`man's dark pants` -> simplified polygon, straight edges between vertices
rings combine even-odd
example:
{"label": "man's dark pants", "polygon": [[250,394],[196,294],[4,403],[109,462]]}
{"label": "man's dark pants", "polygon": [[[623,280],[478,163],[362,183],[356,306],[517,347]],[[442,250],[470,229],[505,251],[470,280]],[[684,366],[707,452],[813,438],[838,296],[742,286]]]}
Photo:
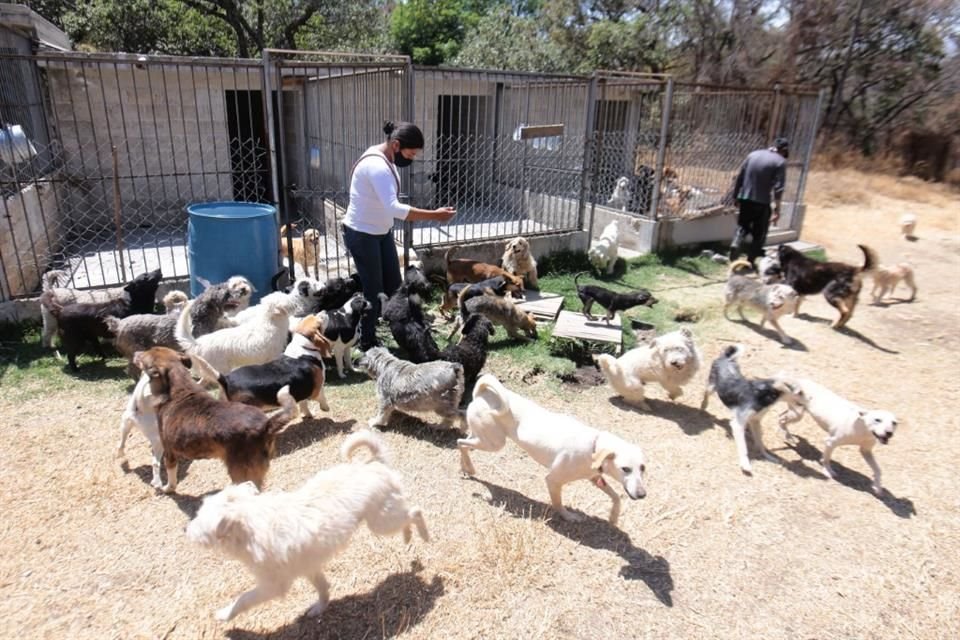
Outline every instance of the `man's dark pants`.
{"label": "man's dark pants", "polygon": [[751,236],[751,241],[747,251],[747,258],[752,263],[764,253],[763,249],[769,228],[771,215],[771,208],[769,204],[755,202],[750,200],[740,199],[739,204],[739,213],[737,221],[737,228],[731,245],[730,256],[731,261],[736,259],[747,235]]}
{"label": "man's dark pants", "polygon": [[358,231],[343,225],[344,242],[354,262],[360,278],[365,299],[371,303],[371,310],[364,315],[361,322],[361,330],[360,345],[362,350],[374,345],[376,341],[376,327],[380,312],[380,302],[378,294],[383,293],[390,297],[400,287],[401,283],[399,260],[392,232],[381,235],[374,235]]}

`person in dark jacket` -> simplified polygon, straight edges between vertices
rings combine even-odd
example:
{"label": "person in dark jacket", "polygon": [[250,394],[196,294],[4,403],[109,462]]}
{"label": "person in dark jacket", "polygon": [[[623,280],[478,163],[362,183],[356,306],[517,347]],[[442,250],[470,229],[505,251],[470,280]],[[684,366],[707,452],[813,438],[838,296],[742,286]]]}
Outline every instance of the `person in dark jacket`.
{"label": "person in dark jacket", "polygon": [[[785,138],[777,138],[773,147],[757,150],[750,153],[739,170],[734,187],[734,195],[739,203],[739,212],[736,231],[730,248],[730,261],[736,260],[748,235],[752,238],[746,250],[748,260],[753,264],[762,254],[770,224],[778,221],[780,214],[786,176],[786,160],[789,155],[789,144]],[[771,199],[774,205],[771,210]]]}

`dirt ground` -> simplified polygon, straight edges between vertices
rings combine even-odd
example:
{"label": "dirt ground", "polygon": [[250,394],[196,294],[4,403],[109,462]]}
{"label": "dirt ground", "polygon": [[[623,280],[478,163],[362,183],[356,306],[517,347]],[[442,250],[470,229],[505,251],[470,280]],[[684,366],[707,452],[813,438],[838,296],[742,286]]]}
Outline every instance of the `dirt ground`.
{"label": "dirt ground", "polygon": [[[306,582],[298,582],[287,596],[223,625],[211,613],[254,582],[239,564],[188,543],[182,531],[204,495],[222,488],[227,476],[219,461],[190,463],[177,496],[157,495],[149,485],[149,447],[137,432],[128,441],[129,471],[113,459],[126,390],[116,383],[77,381],[53,395],[40,390],[25,404],[0,393],[0,510],[0,637],[9,638],[403,638],[960,638],[960,494],[956,493],[960,427],[958,396],[960,337],[960,197],[922,184],[835,171],[812,176],[804,239],[824,244],[831,258],[861,262],[857,242],[871,245],[886,263],[908,257],[917,270],[918,299],[873,306],[865,294],[846,332],[828,328],[835,312],[820,298],[807,301],[802,318],[785,318],[782,326],[803,345],[788,350],[754,325],[725,321],[719,311],[721,284],[662,293],[706,309],[704,320],[692,326],[704,354],[704,369],[677,404],[656,386],[649,413],[627,409],[606,386],[570,385],[543,376],[532,383],[500,357],[489,365],[508,385],[554,409],[568,412],[639,444],[648,456],[648,498],[625,502],[618,528],[607,525],[608,497],[584,481],[566,488],[566,503],[590,517],[574,525],[550,516],[543,470],[510,443],[500,454],[474,454],[478,479],[461,479],[453,433],[435,433],[407,419],[383,433],[413,501],[423,508],[434,540],[405,546],[399,537],[380,539],[361,529],[350,547],[329,565],[332,602],[320,621],[299,618],[315,597]],[[755,460],[753,477],[740,474],[725,410],[715,397],[706,413],[698,409],[708,364],[731,341],[748,345],[741,368],[754,377],[784,371],[809,376],[868,407],[891,409],[901,420],[891,444],[876,448],[887,492],[879,499],[870,492],[869,470],[854,447],[836,451],[837,482],[826,481],[817,463],[824,435],[808,417],[793,427],[800,443],[787,447],[767,416],[766,439],[783,464]],[[357,377],[327,389],[333,412],[321,419],[293,424],[283,436],[267,482],[271,489],[291,489],[337,460],[337,449],[350,428],[373,415],[372,384]],[[900,238],[896,221],[908,208],[920,216],[915,243]]]}

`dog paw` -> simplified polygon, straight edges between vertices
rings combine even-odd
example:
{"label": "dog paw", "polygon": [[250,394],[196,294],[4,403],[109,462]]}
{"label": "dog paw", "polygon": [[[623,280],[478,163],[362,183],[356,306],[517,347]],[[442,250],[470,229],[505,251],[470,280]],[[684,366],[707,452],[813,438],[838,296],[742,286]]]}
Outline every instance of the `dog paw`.
{"label": "dog paw", "polygon": [[175,493],[176,489],[176,486],[173,486],[168,483],[159,488],[163,493],[170,494]]}
{"label": "dog paw", "polygon": [[881,485],[873,484],[872,483],[871,488],[874,494],[879,497],[882,497],[884,493],[884,490]]}
{"label": "dog paw", "polygon": [[741,472],[745,475],[753,477],[752,476],[752,469],[751,465],[747,464],[745,465],[741,464]]}
{"label": "dog paw", "polygon": [[215,612],[214,616],[218,621],[225,622],[230,621],[233,617],[233,606],[232,604],[219,609]]}
{"label": "dog paw", "polygon": [[330,412],[330,408],[329,404],[324,402],[325,403],[318,403],[322,411],[326,412]]}
{"label": "dog paw", "polygon": [[318,601],[308,608],[306,612],[305,611],[305,616],[311,618],[316,618],[321,616],[327,607],[327,603]]}
{"label": "dog paw", "polygon": [[823,471],[827,478],[832,480],[835,479],[834,471],[830,465],[825,465],[821,463],[821,467]]}
{"label": "dog paw", "polygon": [[582,514],[570,511],[566,509],[558,510],[560,517],[566,521],[576,523],[585,521],[585,516]]}

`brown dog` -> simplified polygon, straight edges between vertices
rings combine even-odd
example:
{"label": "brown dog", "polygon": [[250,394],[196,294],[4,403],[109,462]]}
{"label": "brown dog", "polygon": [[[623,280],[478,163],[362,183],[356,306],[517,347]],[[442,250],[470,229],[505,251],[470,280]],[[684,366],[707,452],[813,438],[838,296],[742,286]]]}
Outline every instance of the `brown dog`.
{"label": "brown dog", "polygon": [[497,266],[469,259],[451,259],[451,255],[456,248],[452,248],[445,254],[445,264],[447,281],[448,285],[463,282],[475,283],[499,276],[503,277],[511,288],[512,297],[521,297],[524,289],[523,278],[512,274]]}
{"label": "brown dog", "polygon": [[831,326],[835,328],[841,328],[848,322],[855,308],[862,285],[862,274],[874,269],[877,264],[877,257],[873,250],[863,245],[858,245],[865,257],[863,266],[859,267],[839,262],[819,262],[786,245],[780,245],[778,252],[784,283],[794,288],[800,296],[795,307],[794,316],[798,315],[803,296],[810,295],[822,292],[827,301],[840,311],[840,316]]}
{"label": "brown dog", "polygon": [[[296,237],[292,238],[294,261],[302,265],[306,276],[310,278],[310,266],[314,266],[316,278],[319,278],[318,252],[320,233],[316,228],[308,228],[303,232],[302,237]],[[286,259],[289,255],[286,238],[286,225],[282,225],[280,230],[281,255]],[[298,226],[293,223],[289,226],[295,230]]]}
{"label": "brown dog", "polygon": [[162,490],[167,493],[174,492],[177,486],[178,458],[199,459],[219,458],[224,461],[232,482],[253,481],[259,488],[263,484],[275,446],[276,436],[295,414],[296,406],[287,386],[280,390],[276,401],[283,409],[269,418],[260,409],[243,404],[215,399],[190,377],[191,357],[165,347],[154,347],[135,354],[134,363],[149,376],[163,449],[163,459],[167,474],[167,483]]}

